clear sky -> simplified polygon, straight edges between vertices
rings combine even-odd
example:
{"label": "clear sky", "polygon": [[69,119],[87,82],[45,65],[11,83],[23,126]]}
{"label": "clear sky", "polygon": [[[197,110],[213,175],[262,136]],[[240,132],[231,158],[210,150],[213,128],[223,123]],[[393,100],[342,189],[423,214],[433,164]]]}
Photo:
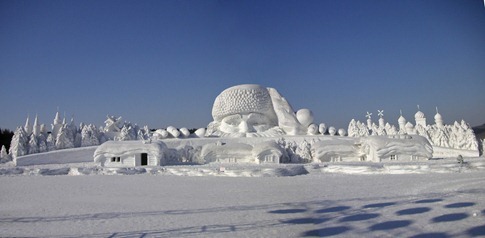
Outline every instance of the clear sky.
{"label": "clear sky", "polygon": [[345,128],[353,117],[364,122],[366,110],[377,116],[377,110],[384,110],[385,119],[396,125],[401,108],[405,117],[413,122],[417,103],[432,123],[436,105],[447,124],[463,118],[473,126],[485,124],[485,8],[482,0],[392,1],[280,1],[211,1],[207,0],[179,1],[1,1],[0,9],[0,127],[11,129],[23,124],[28,114],[32,117],[38,114],[41,123],[50,124],[58,107],[69,118],[74,115],[75,121],[102,125],[107,114],[121,116],[125,120],[152,128],[172,126],[194,128],[205,127],[211,120],[211,110],[214,99],[225,88],[238,84],[253,83],[276,88],[292,105],[294,109],[309,108],[314,112],[315,122]]}

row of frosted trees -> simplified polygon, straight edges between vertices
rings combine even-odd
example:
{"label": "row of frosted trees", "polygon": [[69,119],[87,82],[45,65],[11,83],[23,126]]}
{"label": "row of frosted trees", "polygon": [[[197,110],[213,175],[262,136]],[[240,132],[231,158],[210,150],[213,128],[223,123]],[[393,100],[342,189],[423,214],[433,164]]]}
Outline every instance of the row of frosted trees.
{"label": "row of frosted trees", "polygon": [[408,122],[404,127],[397,128],[393,125],[386,123],[383,125],[377,125],[373,123],[369,126],[359,121],[352,120],[349,124],[348,129],[348,136],[353,137],[357,137],[371,135],[386,135],[409,134],[416,134],[424,137],[428,139],[432,145],[436,146],[459,149],[473,150],[477,150],[479,146],[475,135],[469,124],[462,120],[461,123],[455,121],[453,125],[428,125],[425,127],[419,125],[414,126]]}
{"label": "row of frosted trees", "polygon": [[4,146],[0,152],[0,159],[3,161],[14,159],[19,156],[31,154],[40,153],[57,150],[81,147],[94,146],[99,145],[108,140],[144,140],[149,138],[149,131],[148,127],[141,128],[128,122],[121,123],[120,128],[114,127],[103,129],[103,127],[98,128],[94,125],[81,123],[79,127],[76,127],[73,120],[69,123],[53,124],[51,133],[46,131],[44,126],[41,127],[34,125],[33,129],[28,127],[19,127],[15,130],[8,154]]}

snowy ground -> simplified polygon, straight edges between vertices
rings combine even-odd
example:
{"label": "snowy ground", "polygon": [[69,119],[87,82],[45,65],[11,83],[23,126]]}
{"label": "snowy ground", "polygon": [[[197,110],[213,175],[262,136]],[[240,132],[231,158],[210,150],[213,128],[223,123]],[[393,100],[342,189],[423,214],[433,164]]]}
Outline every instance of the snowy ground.
{"label": "snowy ground", "polygon": [[283,237],[314,236],[371,237],[462,237],[485,236],[485,169],[483,158],[466,159],[469,163],[462,166],[451,160],[396,164],[347,163],[316,165],[285,165],[259,168],[255,166],[225,166],[222,173],[219,166],[173,166],[155,169],[111,170],[97,168],[88,163],[82,164],[16,167],[2,165],[3,176],[0,176],[0,236],[71,237]]}

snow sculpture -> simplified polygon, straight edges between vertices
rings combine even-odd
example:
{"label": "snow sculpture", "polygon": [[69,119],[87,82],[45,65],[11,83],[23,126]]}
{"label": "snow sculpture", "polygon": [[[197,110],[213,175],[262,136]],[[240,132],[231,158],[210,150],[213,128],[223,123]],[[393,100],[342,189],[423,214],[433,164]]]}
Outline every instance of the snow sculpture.
{"label": "snow sculpture", "polygon": [[9,151],[9,155],[15,160],[18,156],[20,156],[28,154],[28,142],[29,142],[27,133],[25,132],[24,128],[20,127],[18,127],[14,133],[14,135],[12,138],[10,147]]}
{"label": "snow sculpture", "polygon": [[269,141],[260,143],[254,145],[246,143],[214,143],[203,145],[201,152],[201,159],[207,163],[215,162],[226,163],[254,163],[258,164],[269,163],[279,163],[284,160],[287,160],[287,155],[283,149],[274,141]]}
{"label": "snow sculpture", "polygon": [[353,161],[361,161],[365,160],[365,154],[359,146],[359,138],[354,138],[336,137],[335,139],[329,140],[324,140],[315,142],[312,148],[313,161],[318,162],[330,162]]}
{"label": "snow sculpture", "polygon": [[160,140],[168,137],[169,133],[164,129],[157,129],[153,134],[153,136],[152,134],[153,139],[157,139]]}
{"label": "snow sculpture", "polygon": [[307,127],[311,124],[312,124],[314,119],[313,114],[309,109],[301,109],[297,111],[296,116],[298,120],[302,126]]}
{"label": "snow sculpture", "polygon": [[338,134],[341,136],[345,136],[346,134],[346,133],[345,129],[341,128],[339,129],[338,130]]}
{"label": "snow sculpture", "polygon": [[424,129],[426,126],[426,119],[424,113],[420,111],[420,109],[419,105],[417,105],[418,111],[415,115],[415,118],[416,126],[419,125],[421,125]]}
{"label": "snow sculpture", "polygon": [[334,136],[335,135],[337,131],[335,127],[329,127],[328,131],[330,135],[330,136]]}
{"label": "snow sculpture", "polygon": [[[379,119],[379,126],[376,125],[369,120],[371,113],[367,112],[367,126],[363,126],[362,131],[364,133],[360,133],[359,128],[360,122],[353,119],[350,121],[348,130],[350,137],[359,136],[364,136],[368,133],[374,135],[420,135],[429,141],[434,148],[435,156],[442,157],[455,157],[459,154],[470,156],[477,156],[478,146],[478,142],[473,131],[465,121],[456,122],[452,125],[445,125],[442,117],[437,108],[436,107],[435,124],[433,125],[426,125],[426,118],[423,112],[419,111],[419,104],[418,107],[418,111],[415,115],[416,125],[414,126],[404,118],[401,110],[399,119],[398,117],[399,130],[394,126],[387,123],[383,126],[384,122]],[[378,110],[380,117],[383,111]],[[355,132],[359,130],[359,134]]]}
{"label": "snow sculpture", "polygon": [[33,130],[33,128],[31,124],[30,123],[30,116],[28,116],[25,123],[24,129],[26,133],[27,134],[31,134]]}
{"label": "snow sculpture", "polygon": [[206,129],[204,128],[200,128],[198,129],[194,132],[194,134],[195,136],[200,138],[204,137],[206,133]]}
{"label": "snow sculpture", "polygon": [[170,127],[166,127],[168,128],[166,129],[169,134],[170,135],[174,138],[178,138],[180,135],[181,134],[179,130],[176,130],[178,129],[172,126],[168,126]]}
{"label": "snow sculpture", "polygon": [[371,120],[372,113],[367,112],[366,114],[367,122],[367,126],[368,128],[372,128],[372,118]]}
{"label": "snow sculpture", "polygon": [[190,136],[190,133],[188,129],[186,128],[181,128],[180,131],[181,136],[185,138],[186,138]]}
{"label": "snow sculpture", "polygon": [[146,166],[154,166],[165,165],[165,160],[164,153],[167,147],[163,142],[157,141],[150,143],[144,143],[140,141],[107,141],[97,148],[94,154],[94,162],[99,163],[103,166],[112,167],[123,167]]}
{"label": "snow sculpture", "polygon": [[40,152],[39,151],[38,141],[36,136],[34,135],[33,134],[30,138],[28,149],[28,154],[32,154]]}
{"label": "snow sculpture", "polygon": [[89,124],[91,125],[84,125],[81,130],[81,145],[82,147],[100,145],[98,131],[95,125]]}
{"label": "snow sculpture", "polygon": [[4,163],[10,161],[11,159],[7,152],[6,148],[3,144],[0,151],[0,163]]}
{"label": "snow sculpture", "polygon": [[384,160],[423,160],[432,158],[433,150],[431,145],[426,138],[419,136],[370,136],[361,138],[363,147],[368,151],[364,151],[369,161],[380,162]]}
{"label": "snow sculpture", "polygon": [[299,145],[296,150],[295,153],[299,158],[299,162],[307,163],[312,162],[311,144],[305,140],[303,140]]}
{"label": "snow sculpture", "polygon": [[[214,121],[209,124],[206,132],[206,136],[219,137],[269,137],[287,134],[290,135],[297,135],[307,134],[307,127],[313,122],[313,117],[308,109],[301,110],[299,119],[289,104],[275,89],[269,88],[265,88],[259,85],[247,84],[228,88],[216,97],[212,110],[212,114]],[[306,125],[302,124],[303,121]]]}
{"label": "snow sculpture", "polygon": [[427,140],[423,137],[415,135],[411,136],[407,135],[402,136],[398,135],[391,136],[386,136],[346,137],[338,137],[332,140],[325,140],[316,142],[312,148],[312,152],[315,161],[322,162],[360,161],[368,161],[377,162],[395,160],[403,161],[418,160],[426,160],[432,157],[433,149]]}
{"label": "snow sculpture", "polygon": [[308,127],[307,134],[310,135],[317,135],[319,131],[318,130],[318,126],[315,124],[310,124]]}
{"label": "snow sculpture", "polygon": [[74,144],[73,140],[72,133],[68,127],[67,125],[64,125],[60,130],[57,136],[55,146],[57,150],[64,149],[74,148]]}
{"label": "snow sculpture", "polygon": [[384,110],[376,110],[378,111],[379,121],[379,127],[383,128],[384,126],[385,128],[385,121],[383,117],[385,115],[383,114]]}
{"label": "snow sculpture", "polygon": [[123,125],[122,120],[121,122],[122,117],[120,117],[116,118],[115,116],[111,116],[107,115],[107,119],[105,121],[105,126],[104,128],[105,132],[120,132]]}
{"label": "snow sculpture", "polygon": [[325,134],[326,130],[326,124],[324,123],[320,123],[319,126],[319,133],[323,135]]}

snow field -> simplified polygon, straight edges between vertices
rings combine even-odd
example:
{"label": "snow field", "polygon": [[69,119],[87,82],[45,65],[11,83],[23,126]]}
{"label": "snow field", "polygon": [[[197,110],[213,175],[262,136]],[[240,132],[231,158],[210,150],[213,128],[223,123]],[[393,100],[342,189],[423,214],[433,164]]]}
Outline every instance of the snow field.
{"label": "snow field", "polygon": [[465,173],[389,174],[358,175],[313,173],[292,177],[273,177],[155,176],[144,174],[132,176],[0,176],[2,192],[0,196],[0,236],[73,237],[285,237],[312,236],[375,237],[472,237],[485,235],[485,173],[480,171]]}

